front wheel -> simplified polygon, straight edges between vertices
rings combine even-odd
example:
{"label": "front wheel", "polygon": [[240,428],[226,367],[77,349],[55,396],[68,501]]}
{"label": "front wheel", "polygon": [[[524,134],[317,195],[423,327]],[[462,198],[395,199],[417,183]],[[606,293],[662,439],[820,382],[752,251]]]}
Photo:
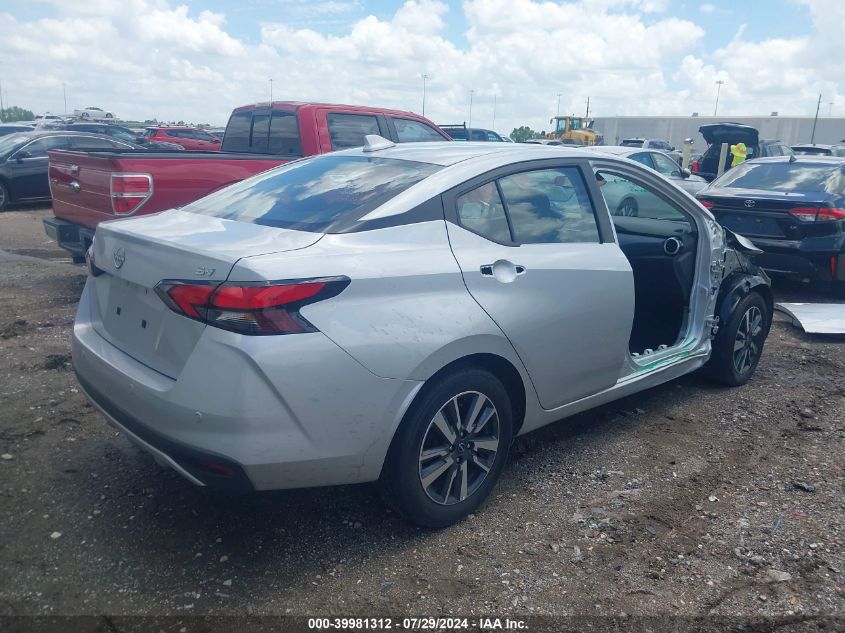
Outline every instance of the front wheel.
{"label": "front wheel", "polygon": [[81,119],[84,120],[89,120],[90,118],[90,114],[87,112],[83,112],[80,116]]}
{"label": "front wheel", "polygon": [[714,340],[712,353],[707,365],[710,375],[715,381],[731,386],[738,386],[746,383],[752,376],[759,362],[770,326],[770,314],[765,300],[759,293],[753,292],[739,302],[727,323],[720,327]]}
{"label": "front wheel", "polygon": [[386,502],[408,519],[424,527],[441,528],[456,523],[478,508],[492,490],[506,461],[512,437],[512,421],[511,404],[506,389],[496,377],[483,369],[465,368],[437,379],[435,383],[426,386],[419,399],[411,407],[400,425],[386,460],[380,482]]}

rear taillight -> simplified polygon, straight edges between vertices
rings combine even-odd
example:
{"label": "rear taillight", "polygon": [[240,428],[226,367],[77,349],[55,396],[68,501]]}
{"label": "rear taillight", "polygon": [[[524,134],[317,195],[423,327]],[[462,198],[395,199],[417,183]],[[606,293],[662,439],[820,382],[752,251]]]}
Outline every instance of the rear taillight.
{"label": "rear taillight", "polygon": [[792,209],[788,212],[795,218],[802,222],[833,221],[845,219],[845,209],[820,207],[804,207]]}
{"label": "rear taillight", "polygon": [[699,203],[703,206],[708,209],[712,209],[715,206],[713,202],[709,200],[705,199],[698,199]]}
{"label": "rear taillight", "polygon": [[129,215],[139,210],[152,195],[153,191],[153,184],[151,175],[147,174],[111,173],[110,192],[113,212],[117,215]]}
{"label": "rear taillight", "polygon": [[301,307],[338,295],[350,282],[347,276],[289,281],[246,283],[228,282],[222,284],[167,280],[160,282],[155,289],[159,296],[171,310],[187,317],[227,330],[252,335],[290,334],[316,331],[318,330],[299,313]]}
{"label": "rear taillight", "polygon": [[691,172],[695,174],[699,172],[700,167],[699,162],[698,160],[695,160],[691,162],[690,167]]}

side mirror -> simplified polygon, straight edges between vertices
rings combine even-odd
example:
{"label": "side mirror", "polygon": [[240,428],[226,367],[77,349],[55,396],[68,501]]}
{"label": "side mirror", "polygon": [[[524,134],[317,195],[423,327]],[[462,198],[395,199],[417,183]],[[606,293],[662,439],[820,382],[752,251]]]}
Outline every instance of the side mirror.
{"label": "side mirror", "polygon": [[687,178],[691,177],[692,174],[689,169],[681,169],[680,172],[681,178]]}
{"label": "side mirror", "polygon": [[22,160],[26,158],[30,158],[31,156],[30,152],[29,152],[25,150],[21,150],[15,154],[15,159],[16,157],[17,162],[21,162]]}

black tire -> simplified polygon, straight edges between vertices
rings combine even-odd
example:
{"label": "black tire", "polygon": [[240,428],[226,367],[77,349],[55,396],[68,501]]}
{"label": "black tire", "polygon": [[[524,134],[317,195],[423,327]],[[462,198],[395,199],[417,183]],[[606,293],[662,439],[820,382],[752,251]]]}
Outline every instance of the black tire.
{"label": "black tire", "polygon": [[[727,323],[721,324],[714,340],[712,353],[706,367],[711,378],[717,382],[730,386],[738,386],[746,383],[753,375],[763,351],[763,347],[771,324],[771,317],[766,301],[758,292],[752,292],[739,302]],[[758,314],[760,318],[758,331],[754,325]],[[752,333],[750,337],[743,332],[752,327]],[[743,344],[741,348],[736,347]]]}
{"label": "black tire", "polygon": [[622,200],[619,204],[614,215],[629,217],[638,217],[638,202],[633,198],[629,197]]}
{"label": "black tire", "polygon": [[89,120],[90,118],[90,114],[87,112],[83,112],[80,116],[81,119],[84,120]]}
{"label": "black tire", "polygon": [[0,212],[6,209],[10,201],[10,195],[8,190],[4,183],[0,182]]}
{"label": "black tire", "polygon": [[[391,445],[379,482],[386,502],[408,520],[427,528],[441,528],[460,521],[479,507],[491,492],[506,462],[512,438],[513,428],[511,402],[505,387],[494,375],[482,369],[467,367],[445,375],[426,385],[404,417]],[[463,422],[468,427],[469,412],[478,402],[480,410],[476,420],[486,419],[478,429],[479,433],[468,433],[464,439],[458,433],[452,442],[441,431],[434,418],[455,400],[462,416],[467,415]],[[455,432],[454,417],[447,412],[443,418],[450,432]],[[496,452],[481,447],[482,443],[490,445],[494,436],[498,439]],[[424,478],[431,478],[441,468],[447,468],[427,485],[423,483]],[[424,450],[428,453],[444,451],[444,455],[427,458],[422,455]],[[491,414],[488,404],[495,408]]]}

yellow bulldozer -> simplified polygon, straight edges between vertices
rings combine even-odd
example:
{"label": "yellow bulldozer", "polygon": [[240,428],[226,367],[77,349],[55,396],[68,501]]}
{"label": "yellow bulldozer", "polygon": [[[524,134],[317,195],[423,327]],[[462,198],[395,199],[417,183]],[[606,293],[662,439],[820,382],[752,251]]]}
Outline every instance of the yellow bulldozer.
{"label": "yellow bulldozer", "polygon": [[594,120],[581,117],[571,116],[555,116],[549,121],[555,126],[553,131],[547,134],[545,138],[559,140],[566,144],[581,145],[585,145],[589,146],[602,144],[603,139],[602,135],[593,130]]}

